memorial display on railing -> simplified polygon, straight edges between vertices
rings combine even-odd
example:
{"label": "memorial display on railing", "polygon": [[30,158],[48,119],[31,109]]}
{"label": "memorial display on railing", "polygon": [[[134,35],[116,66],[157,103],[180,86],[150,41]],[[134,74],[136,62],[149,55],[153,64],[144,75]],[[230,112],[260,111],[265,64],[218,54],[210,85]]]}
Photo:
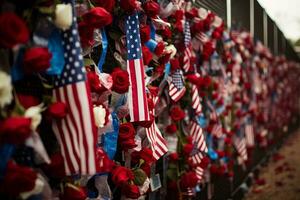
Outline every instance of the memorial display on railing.
{"label": "memorial display on railing", "polygon": [[212,182],[218,177],[227,177],[230,181],[235,178],[233,167],[237,165],[244,170],[250,164],[254,147],[265,148],[272,144],[282,127],[286,128],[299,112],[299,96],[297,91],[300,86],[300,69],[298,64],[287,60],[282,56],[274,56],[260,41],[254,41],[248,31],[228,30],[223,20],[213,13],[204,9],[194,7],[191,2],[180,0],[173,1],[103,0],[75,0],[50,1],[46,0],[0,1],[1,8],[0,21],[0,110],[0,197],[6,199],[145,199],[152,195],[157,195],[167,199],[190,199],[203,192],[213,195],[213,189],[203,190],[204,186]]}

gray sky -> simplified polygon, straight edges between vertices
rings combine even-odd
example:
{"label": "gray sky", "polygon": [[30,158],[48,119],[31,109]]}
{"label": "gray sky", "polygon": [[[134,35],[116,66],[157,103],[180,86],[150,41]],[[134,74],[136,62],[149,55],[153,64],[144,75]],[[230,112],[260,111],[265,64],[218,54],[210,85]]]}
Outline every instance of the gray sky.
{"label": "gray sky", "polygon": [[267,12],[269,15],[277,24],[283,32],[287,38],[289,38],[295,40],[300,38],[300,0],[258,0],[262,7],[264,7]]}

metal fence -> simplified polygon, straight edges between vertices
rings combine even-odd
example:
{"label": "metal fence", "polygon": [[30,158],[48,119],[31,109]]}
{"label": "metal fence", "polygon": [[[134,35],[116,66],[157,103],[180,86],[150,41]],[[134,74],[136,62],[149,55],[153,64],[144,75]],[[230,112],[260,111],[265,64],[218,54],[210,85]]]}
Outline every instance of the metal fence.
{"label": "metal fence", "polygon": [[259,40],[263,42],[271,51],[275,55],[285,55],[288,59],[293,60],[299,62],[300,60],[298,56],[293,47],[273,20],[268,16],[266,12],[256,0],[195,0],[195,6],[205,8],[214,12],[219,16],[223,18],[229,28],[234,29],[245,29],[251,32],[255,40]]}

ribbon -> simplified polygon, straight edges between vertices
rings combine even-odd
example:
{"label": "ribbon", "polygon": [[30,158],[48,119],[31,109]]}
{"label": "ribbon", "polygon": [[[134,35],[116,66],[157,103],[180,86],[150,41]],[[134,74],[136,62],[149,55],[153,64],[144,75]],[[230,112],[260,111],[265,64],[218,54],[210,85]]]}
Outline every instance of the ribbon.
{"label": "ribbon", "polygon": [[218,159],[218,154],[213,150],[212,145],[213,145],[212,142],[213,144],[212,136],[211,134],[207,134],[206,140],[207,142],[208,149],[208,153],[207,153],[211,160],[215,160]]}
{"label": "ribbon", "polygon": [[15,146],[11,144],[2,144],[4,145],[0,146],[0,159],[1,157],[0,162],[0,181],[4,176],[5,172],[7,163],[10,158],[12,155],[15,149]]}
{"label": "ribbon", "polygon": [[62,45],[62,40],[59,32],[56,28],[51,34],[48,41],[48,50],[51,52],[52,56],[50,63],[50,68],[45,72],[49,75],[60,75],[64,67],[65,63],[64,53],[64,49]]}
{"label": "ribbon", "polygon": [[108,42],[105,30],[104,28],[101,29],[102,43],[102,51],[101,56],[98,63],[98,70],[99,68],[100,72],[103,72],[103,69],[102,68],[105,61],[106,54],[107,52]]}
{"label": "ribbon", "polygon": [[116,113],[114,112],[111,113],[112,119],[112,126],[113,130],[112,132],[108,132],[103,135],[102,136],[102,141],[103,149],[107,154],[112,161],[116,153],[117,148],[117,144],[119,128],[119,121]]}
{"label": "ribbon", "polygon": [[170,62],[169,62],[165,64],[165,69],[164,73],[165,71],[164,78],[166,81],[170,73],[171,67]]}
{"label": "ribbon", "polygon": [[154,40],[155,40],[155,33],[156,31],[153,23],[151,21],[150,26],[150,38]]}
{"label": "ribbon", "polygon": [[145,46],[149,48],[149,50],[153,53],[154,52],[156,47],[158,43],[153,39],[148,40],[146,43],[145,41]]}

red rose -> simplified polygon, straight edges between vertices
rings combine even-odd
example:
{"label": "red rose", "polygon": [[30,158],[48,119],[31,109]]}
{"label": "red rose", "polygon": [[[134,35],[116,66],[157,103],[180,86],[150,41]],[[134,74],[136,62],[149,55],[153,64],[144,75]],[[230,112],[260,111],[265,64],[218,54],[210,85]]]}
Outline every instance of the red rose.
{"label": "red rose", "polygon": [[144,43],[148,41],[149,39],[150,41],[150,26],[146,25],[141,25],[140,30],[140,35],[142,43]]}
{"label": "red rose", "polygon": [[60,179],[66,176],[65,171],[64,160],[61,154],[60,153],[56,153],[52,155],[51,156],[51,163],[47,165],[43,166],[43,171],[44,169],[47,175],[47,176],[59,179]]}
{"label": "red rose", "polygon": [[74,185],[65,184],[67,185],[65,186],[63,191],[64,191],[63,193],[60,197],[60,199],[67,200],[85,200],[87,198],[87,194],[84,188],[82,187],[77,187]]}
{"label": "red rose", "polygon": [[175,124],[171,124],[166,127],[166,132],[170,134],[172,134],[176,132],[177,130],[177,128]]}
{"label": "red rose", "polygon": [[179,60],[176,58],[174,58],[170,60],[171,67],[172,71],[174,71],[178,69],[180,69],[180,67]]}
{"label": "red rose", "polygon": [[109,12],[112,12],[115,5],[115,0],[92,0],[92,2],[95,6],[99,7],[98,6],[103,8]]}
{"label": "red rose", "polygon": [[210,41],[206,42],[203,46],[203,50],[202,54],[203,60],[209,60],[209,59],[215,50],[214,46],[213,48],[213,43]]}
{"label": "red rose", "polygon": [[165,27],[165,28],[161,30],[161,33],[162,37],[167,38],[165,39],[170,39],[172,37],[172,33],[169,27]]}
{"label": "red rose", "polygon": [[20,117],[12,117],[5,119],[0,125],[0,139],[3,143],[4,142],[15,144],[20,144],[22,143],[30,136],[31,132],[31,127],[30,129],[31,124],[31,120],[30,118]]}
{"label": "red rose", "polygon": [[90,26],[85,22],[83,21],[78,24],[78,30],[80,38],[81,45],[83,48],[91,46],[94,44],[94,28]]}
{"label": "red rose", "polygon": [[194,188],[197,184],[198,183],[198,179],[196,173],[194,172],[188,172],[184,174],[183,174],[180,180],[180,185],[182,189],[190,188]]}
{"label": "red rose", "polygon": [[146,173],[149,178],[151,174],[151,167],[148,163],[144,163],[141,167],[142,170]]}
{"label": "red rose", "polygon": [[189,156],[191,153],[194,147],[194,145],[189,143],[188,143],[184,145],[183,148],[183,153],[187,156]]}
{"label": "red rose", "polygon": [[163,55],[159,58],[158,62],[162,65],[164,65],[169,62],[171,54],[172,53],[167,53]]}
{"label": "red rose", "polygon": [[134,175],[132,171],[129,169],[125,167],[121,166],[116,166],[112,171],[112,180],[114,184],[118,186],[128,181],[128,180],[132,180],[134,179]]}
{"label": "red rose", "polygon": [[159,41],[154,51],[155,54],[159,56],[163,53],[165,46],[163,42],[161,41],[160,43]]}
{"label": "red rose", "polygon": [[88,12],[83,15],[82,16],[83,20],[90,26],[94,28],[101,28],[112,23],[112,18],[111,14],[104,9],[105,8],[99,7],[95,7],[91,9]]}
{"label": "red rose", "polygon": [[35,106],[39,104],[40,104],[40,102],[39,98],[36,97],[31,95],[21,94],[17,93],[17,96],[18,100],[22,106],[26,109],[30,107]]}
{"label": "red rose", "polygon": [[218,173],[218,169],[216,165],[214,164],[213,163],[210,167],[210,170],[211,174],[217,174]]}
{"label": "red rose", "polygon": [[132,139],[128,139],[124,141],[120,142],[120,146],[122,150],[127,151],[130,149],[132,149],[136,147],[137,145],[135,142],[134,138],[130,138]]}
{"label": "red rose", "polygon": [[28,29],[24,21],[19,17],[15,14],[10,12],[5,12],[0,15],[0,22],[1,26],[0,35],[0,46],[6,48],[11,48],[18,44],[22,43],[26,43],[29,39],[30,34]]}
{"label": "red rose", "polygon": [[159,4],[153,1],[147,1],[147,2],[143,4],[143,8],[147,15],[152,18],[157,16],[159,14],[160,8]]}
{"label": "red rose", "polygon": [[170,115],[172,120],[175,121],[179,121],[183,119],[184,119],[185,115],[185,112],[178,106],[174,106],[170,111]]}
{"label": "red rose", "polygon": [[185,11],[185,15],[188,19],[192,19],[198,16],[198,9],[196,8],[192,8],[192,9],[186,12]]}
{"label": "red rose", "polygon": [[136,199],[140,197],[139,187],[136,185],[127,183],[127,184],[122,185],[122,194],[126,196],[127,198]]}
{"label": "red rose", "polygon": [[175,153],[171,153],[169,156],[170,162],[174,162],[178,161],[179,157],[177,153],[178,152],[173,152]]}
{"label": "red rose", "polygon": [[130,15],[131,14],[137,9],[139,5],[136,1],[137,0],[121,0],[120,3],[120,7],[126,12]]}
{"label": "red rose", "polygon": [[123,70],[119,68],[115,68],[111,75],[112,77],[113,83],[112,90],[118,93],[122,94],[127,92],[130,84],[129,79],[129,77],[128,72]]}
{"label": "red rose", "polygon": [[172,14],[172,18],[174,18],[176,22],[181,21],[182,20],[184,15],[184,11],[182,10],[176,10],[174,14]]}
{"label": "red rose", "polygon": [[198,85],[199,83],[199,77],[194,74],[190,74],[185,77],[189,80],[188,81],[195,85]]}
{"label": "red rose", "polygon": [[149,64],[153,57],[151,52],[148,47],[144,46],[142,46],[142,50],[143,60],[144,65],[148,65]]}
{"label": "red rose", "polygon": [[87,74],[88,82],[92,92],[99,93],[101,93],[107,89],[101,85],[99,77],[95,72],[91,71],[90,70]]}
{"label": "red rose", "polygon": [[65,117],[68,111],[68,108],[66,104],[62,102],[56,102],[52,104],[48,107],[48,113],[53,117],[57,119],[61,119]]}
{"label": "red rose", "polygon": [[[0,193],[6,194],[7,196],[12,197],[18,197],[21,193],[31,191],[35,186],[35,182],[37,178],[37,174],[30,168],[29,167],[21,166],[16,165],[13,161],[9,161],[6,167],[5,173],[3,178],[0,183]],[[17,183],[17,188],[16,186]]]}
{"label": "red rose", "polygon": [[193,144],[193,137],[191,136],[187,136],[186,139],[187,143],[192,144]]}
{"label": "red rose", "polygon": [[135,134],[135,130],[132,124],[133,123],[127,122],[129,123],[124,123],[120,125],[119,130],[119,132],[118,141],[122,149],[125,150],[131,149],[135,147],[136,147],[135,140],[134,142]]}
{"label": "red rose", "polygon": [[153,153],[152,150],[146,147],[143,147],[141,151],[136,151],[131,154],[132,160],[135,163],[139,163],[139,159],[141,159],[145,161],[145,163],[150,164],[154,161]]}
{"label": "red rose", "polygon": [[202,158],[200,165],[201,168],[206,169],[209,163],[210,163],[210,159],[206,156]]}
{"label": "red rose", "polygon": [[24,52],[23,63],[23,68],[26,73],[39,72],[44,71],[50,67],[50,62],[52,55],[48,50],[48,48],[40,47],[33,47],[31,48],[26,50],[25,54]]}
{"label": "red rose", "polygon": [[115,163],[111,160],[110,159],[104,150],[100,147],[98,147],[97,150],[96,154],[98,162],[99,162],[99,169],[97,171],[102,173],[103,172],[111,172],[113,168],[115,165]]}

